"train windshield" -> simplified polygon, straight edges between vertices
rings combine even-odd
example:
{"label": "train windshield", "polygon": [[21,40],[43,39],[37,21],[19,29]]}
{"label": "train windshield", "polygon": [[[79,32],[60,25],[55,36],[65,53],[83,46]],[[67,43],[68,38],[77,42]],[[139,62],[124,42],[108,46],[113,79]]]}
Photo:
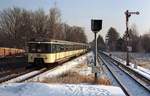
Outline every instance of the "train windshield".
{"label": "train windshield", "polygon": [[51,52],[51,44],[43,43],[29,43],[29,52],[32,53],[46,53]]}

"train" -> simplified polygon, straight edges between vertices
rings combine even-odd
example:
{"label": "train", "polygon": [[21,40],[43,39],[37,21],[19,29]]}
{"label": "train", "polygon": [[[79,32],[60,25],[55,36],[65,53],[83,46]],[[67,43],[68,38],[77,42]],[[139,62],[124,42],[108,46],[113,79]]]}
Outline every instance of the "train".
{"label": "train", "polygon": [[24,49],[14,48],[0,47],[0,57],[12,56],[20,54],[25,52],[25,50]]}
{"label": "train", "polygon": [[75,56],[78,56],[84,53],[88,52],[88,51],[90,47],[90,45],[89,44],[81,43],[72,42],[68,41],[56,40],[51,40],[47,42],[43,41],[39,41],[41,42],[34,41],[28,42],[28,61],[29,65],[42,66],[43,66],[43,65],[47,67],[52,66],[53,66],[54,63],[57,63],[67,59],[71,58]]}

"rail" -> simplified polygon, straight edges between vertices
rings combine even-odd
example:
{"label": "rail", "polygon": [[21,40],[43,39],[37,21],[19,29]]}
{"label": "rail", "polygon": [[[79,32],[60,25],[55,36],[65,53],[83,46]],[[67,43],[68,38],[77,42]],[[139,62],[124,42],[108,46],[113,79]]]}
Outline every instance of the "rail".
{"label": "rail", "polygon": [[[150,86],[150,78],[149,78],[134,70],[128,66],[124,65],[123,63],[112,57],[111,57],[107,54],[103,52],[99,52],[102,53],[107,56],[109,57],[122,67],[126,69],[126,70],[130,72],[139,78],[142,78],[142,80],[148,83],[149,83]],[[146,73],[149,74],[150,74],[150,73]]]}
{"label": "rail", "polygon": [[[138,90],[141,90],[136,93],[144,92],[144,94],[138,96],[148,96],[150,96],[146,94],[150,94],[150,93],[149,89],[142,85],[130,75],[128,74],[130,73],[128,73],[123,70],[122,69],[119,65],[113,64],[115,63],[111,60],[114,60],[111,58],[107,56],[109,55],[104,55],[104,53],[102,58],[101,56],[101,58],[104,64],[106,64],[106,66],[110,72],[111,72],[114,77],[118,82],[120,86],[123,90],[127,96],[137,96],[139,95],[137,94],[136,94],[134,89],[131,85],[135,86],[136,87],[140,89]],[[121,79],[121,77],[127,79],[128,81],[127,83],[126,80]],[[132,84],[130,85],[127,84],[130,83],[132,82]],[[105,56],[106,56],[108,57],[103,57]]]}

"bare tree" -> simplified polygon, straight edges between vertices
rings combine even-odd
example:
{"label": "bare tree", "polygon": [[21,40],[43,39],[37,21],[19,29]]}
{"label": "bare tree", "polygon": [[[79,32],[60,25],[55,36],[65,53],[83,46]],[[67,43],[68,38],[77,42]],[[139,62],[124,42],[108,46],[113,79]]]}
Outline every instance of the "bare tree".
{"label": "bare tree", "polygon": [[144,34],[141,38],[141,42],[142,46],[145,51],[146,52],[150,52],[150,43],[149,45],[150,39],[150,34]]}
{"label": "bare tree", "polygon": [[19,35],[17,35],[20,31],[20,27],[21,23],[20,25],[21,16],[21,12],[22,10],[18,8],[9,9],[11,8],[1,11],[0,16],[0,24],[2,32],[3,32],[8,35],[6,35],[7,37],[7,43],[10,45],[15,45],[10,47],[15,47],[18,43],[17,36]]}
{"label": "bare tree", "polygon": [[59,9],[56,7],[50,9],[49,14],[46,15],[44,11],[41,9],[40,9],[36,11],[27,11],[27,10],[14,7],[15,8],[10,8],[0,11],[0,41],[1,45],[0,46],[10,47],[25,48],[26,45],[28,41],[37,39],[39,40],[41,39],[42,41],[45,40],[47,41],[51,39],[55,39],[72,41],[77,42],[86,42],[86,36],[83,28],[76,26],[70,27],[68,24],[64,23],[61,22],[60,13]]}
{"label": "bare tree", "polygon": [[64,37],[65,39],[64,40],[76,42],[80,42],[85,43],[87,42],[87,38],[85,34],[84,29],[81,27],[76,26],[72,26],[72,27],[66,24],[63,24]]}
{"label": "bare tree", "polygon": [[85,34],[83,28],[77,26],[73,26],[72,28],[71,26],[70,34],[69,35],[71,36],[70,41],[79,42],[86,43],[87,41],[86,35]]}
{"label": "bare tree", "polygon": [[138,44],[140,39],[138,33],[137,29],[135,24],[133,25],[132,25],[131,29],[129,31],[129,35],[130,39],[129,44],[132,48],[133,53],[134,52],[138,52],[140,49],[139,48],[139,44]]}
{"label": "bare tree", "polygon": [[57,39],[55,38],[60,39],[61,39],[61,37],[63,34],[62,33],[61,20],[60,15],[61,17],[59,9],[56,7],[53,8],[51,8],[49,12],[48,21],[47,25],[48,23],[47,29],[48,27],[48,33],[47,33],[50,39]]}
{"label": "bare tree", "polygon": [[47,34],[46,36],[47,28],[47,24],[48,16],[46,16],[44,11],[41,9],[38,10],[32,13],[31,17],[32,23],[31,22],[32,29],[33,33],[34,31],[33,38],[42,39],[46,38]]}

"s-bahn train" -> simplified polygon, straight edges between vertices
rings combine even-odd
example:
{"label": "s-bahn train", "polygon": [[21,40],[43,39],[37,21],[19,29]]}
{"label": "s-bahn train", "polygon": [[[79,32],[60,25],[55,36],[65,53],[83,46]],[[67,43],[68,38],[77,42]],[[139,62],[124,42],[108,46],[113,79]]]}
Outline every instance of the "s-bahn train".
{"label": "s-bahn train", "polygon": [[84,53],[88,51],[89,47],[90,47],[89,44],[79,43],[66,41],[56,40],[52,40],[49,42],[28,42],[28,63],[31,65],[42,66],[40,65],[50,66],[54,63],[62,61],[62,60],[76,56],[77,56]]}

